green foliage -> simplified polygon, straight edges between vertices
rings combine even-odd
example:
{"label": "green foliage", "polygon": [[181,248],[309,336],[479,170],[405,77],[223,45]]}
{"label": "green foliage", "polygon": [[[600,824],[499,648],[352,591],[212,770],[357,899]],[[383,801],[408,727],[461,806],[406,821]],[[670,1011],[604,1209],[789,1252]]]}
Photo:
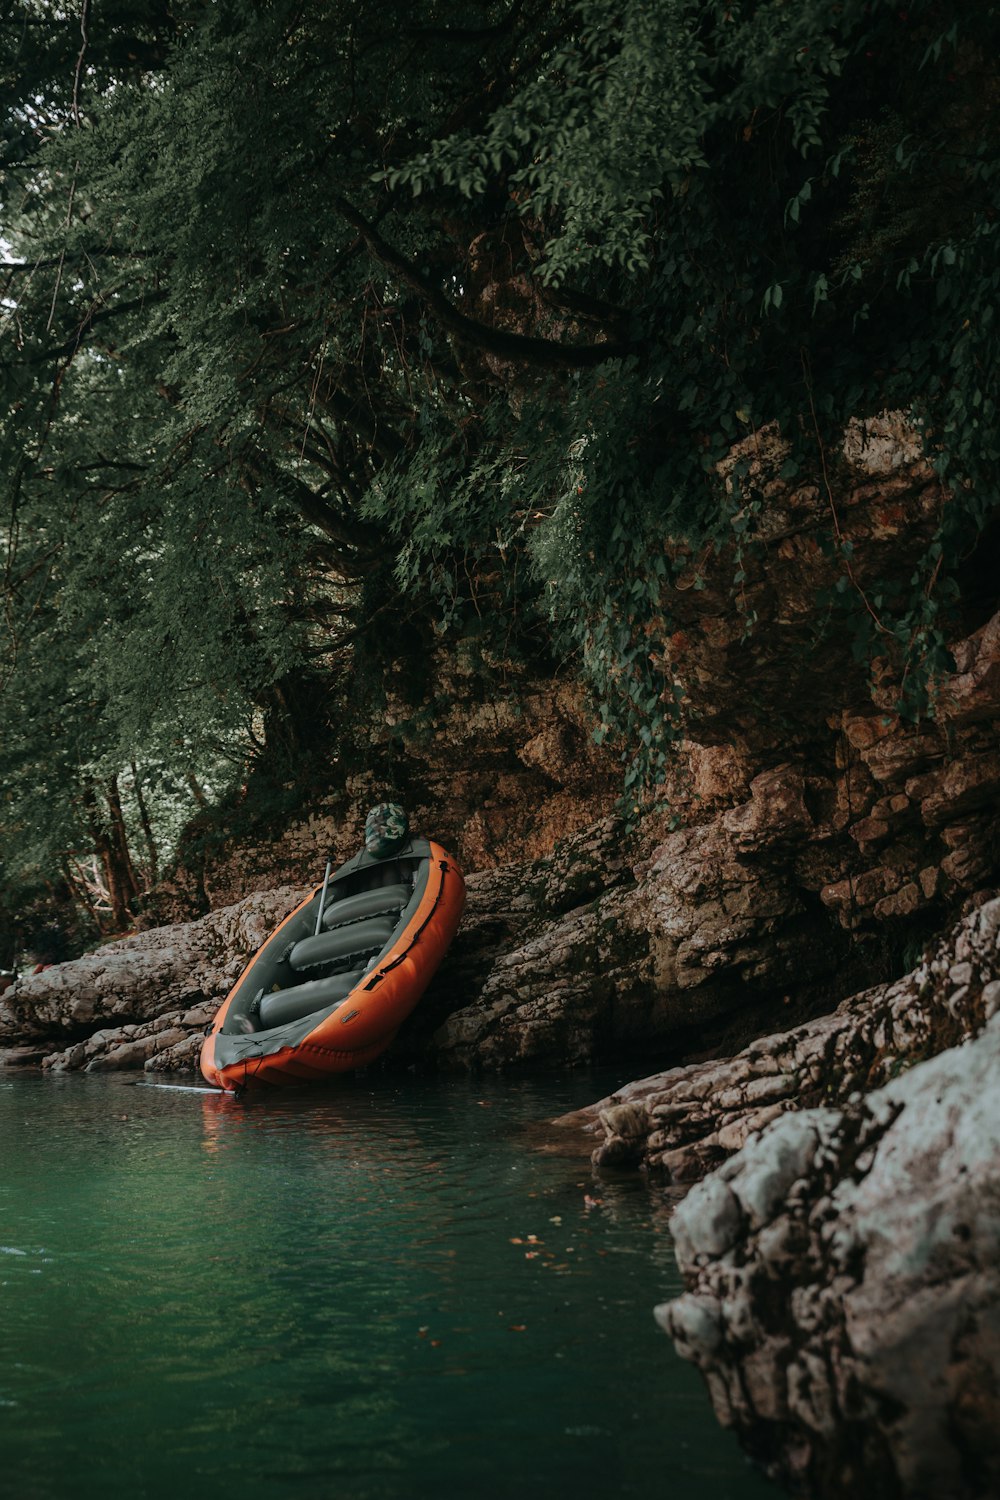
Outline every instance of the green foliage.
{"label": "green foliage", "polygon": [[657,7],[635,2],[616,9],[598,0],[583,0],[571,9],[572,24],[561,31],[539,67],[509,101],[499,104],[482,133],[455,135],[388,171],[387,184],[408,186],[415,195],[439,185],[455,188],[468,199],[484,196],[500,178],[522,215],[545,229],[538,237],[541,278],[555,287],[569,275],[620,268],[630,273],[648,269],[651,245],[648,217],[667,194],[680,190],[691,168],[704,166],[701,124],[705,109],[704,64],[695,24],[700,6],[689,0],[665,0]]}
{"label": "green foliage", "polygon": [[[135,763],[149,780],[183,789],[192,770],[217,793],[279,749],[290,766],[319,727],[348,746],[355,716],[378,712],[380,665],[426,650],[428,617],[512,645],[513,621],[575,655],[625,760],[629,790],[660,775],[684,714],[684,684],[665,677],[661,654],[675,582],[668,557],[731,548],[737,599],[765,501],[738,466],[726,491],[718,466],[741,438],[770,425],[791,445],[782,478],[808,477],[849,418],[892,407],[912,412],[956,498],[918,575],[883,590],[878,639],[848,574],[823,607],[865,656],[893,639],[913,713],[944,660],[954,565],[997,505],[997,7],[809,0],[533,0],[413,6],[401,0],[148,5],[110,0],[81,21],[47,0],[30,0],[22,25],[0,31],[0,74],[17,103],[0,142],[5,357],[0,372],[4,632],[0,668],[6,734],[0,764],[12,869],[35,870],[94,836],[82,811],[84,790]],[[312,713],[290,686],[306,678],[326,684]],[[183,800],[157,814],[172,829]]]}

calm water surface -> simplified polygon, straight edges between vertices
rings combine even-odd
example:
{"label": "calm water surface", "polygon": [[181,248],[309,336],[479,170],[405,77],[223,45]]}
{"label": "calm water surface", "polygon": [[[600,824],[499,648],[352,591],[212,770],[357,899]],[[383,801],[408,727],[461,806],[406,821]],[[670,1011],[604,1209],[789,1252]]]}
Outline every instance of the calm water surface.
{"label": "calm water surface", "polygon": [[637,1181],[595,1182],[584,1159],[541,1152],[531,1123],[590,1101],[623,1080],[577,1073],[552,1083],[352,1079],[332,1088],[241,1104],[219,1096],[147,1088],[115,1076],[0,1076],[0,1493],[23,1500],[236,1495],[242,1500],[337,1496],[358,1500],[668,1497],[672,1500],[776,1500],[779,1492],[748,1467],[733,1439],[717,1427],[697,1372],[680,1361],[652,1318],[652,1306],[680,1289],[662,1208]]}

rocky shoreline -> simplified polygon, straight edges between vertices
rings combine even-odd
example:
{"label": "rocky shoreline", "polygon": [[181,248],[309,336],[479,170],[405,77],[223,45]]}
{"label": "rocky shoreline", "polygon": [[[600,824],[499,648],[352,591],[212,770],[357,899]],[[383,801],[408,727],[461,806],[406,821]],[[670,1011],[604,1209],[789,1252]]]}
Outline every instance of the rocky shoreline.
{"label": "rocky shoreline", "polygon": [[[766,444],[753,456],[771,530],[742,560],[744,604],[761,622],[751,635],[732,609],[732,555],[700,560],[697,590],[677,575],[671,632],[655,645],[666,681],[683,684],[686,724],[661,805],[626,827],[615,813],[608,767],[589,742],[579,694],[533,690],[528,713],[454,710],[418,763],[434,832],[470,871],[465,922],[433,986],[394,1044],[392,1063],[468,1071],[641,1058],[638,1081],[558,1123],[585,1133],[599,1171],[641,1170],[685,1199],[672,1223],[688,1292],[657,1314],[682,1351],[703,1369],[719,1415],[773,1473],[808,1496],[990,1497],[1000,1493],[1000,1302],[996,1271],[1000,1212],[1000,750],[1000,621],[994,580],[952,642],[953,671],[935,684],[934,717],[912,724],[895,710],[899,687],[885,662],[864,682],[832,632],[814,649],[816,601],[842,574],[825,541],[827,498],[813,486],[790,490]],[[319,815],[268,843],[230,850],[197,872],[197,902],[183,870],[163,894],[161,916],[216,909],[105,945],[98,952],[25,978],[0,998],[0,1062],[63,1070],[193,1072],[205,1027],[257,946],[308,890],[331,845],[357,832]],[[887,417],[847,434],[838,491],[843,542],[856,546],[855,585],[910,568],[948,503],[931,467]]]}
{"label": "rocky shoreline", "polygon": [[[1000,1489],[1000,896],[983,895],[910,973],[898,980],[867,987],[829,1012],[755,1040],[736,1055],[677,1066],[635,1082],[553,1125],[590,1137],[596,1171],[640,1170],[681,1200],[669,1223],[687,1291],[654,1311],[680,1353],[702,1370],[719,1420],[736,1431],[750,1454],[793,1493],[819,1500],[858,1493],[903,1500],[986,1500]],[[47,1070],[182,1072],[195,1068],[204,1028],[242,961],[303,891],[284,887],[194,922],[141,935],[34,977],[0,1000],[7,1063],[40,1062]],[[514,886],[495,875],[473,879],[468,944],[497,940],[503,917],[521,928],[539,899],[522,873]],[[403,1053],[455,1058],[455,1014],[439,1021],[473,971],[459,953],[422,1029]],[[566,854],[545,872],[550,906],[576,901],[575,859]],[[58,1023],[86,1028],[87,1034],[54,1051],[45,1051],[45,1033]],[[568,945],[561,961],[568,982],[573,953]]]}
{"label": "rocky shoreline", "polygon": [[307,892],[303,889],[284,887],[258,894],[198,920],[156,928],[107,945],[95,953],[23,978],[0,998],[0,1063],[38,1062],[45,1069],[101,1071],[138,1068],[159,1072],[195,1070],[204,1030],[244,966],[277,923]]}
{"label": "rocky shoreline", "polygon": [[[596,1171],[642,1170],[682,1199],[670,1225],[687,1292],[655,1313],[681,1353],[703,1371],[719,1420],[735,1429],[749,1452],[792,1492],[821,1500],[857,1491],[882,1496],[984,1500],[1000,1490],[1000,899],[983,895],[907,976],[863,989],[835,1008],[753,1041],[734,1055],[667,1068],[553,1124],[590,1136]],[[617,827],[608,821],[574,840],[550,861],[471,877],[468,926],[419,1025],[401,1039],[401,1056],[466,1067],[477,1037],[491,1039],[498,1065],[576,1040],[585,1057],[603,1022],[572,940],[642,887],[623,859],[612,891],[594,897],[580,882],[580,871],[617,846]],[[152,930],[29,978],[0,1000],[0,1037],[10,1044],[0,1063],[39,1063],[48,1070],[183,1072],[195,1069],[204,1029],[246,959],[304,890],[288,887],[254,896],[195,922]],[[546,999],[505,999],[504,988],[541,948],[539,932],[555,928],[564,940],[547,948]],[[601,982],[613,986],[616,972],[612,945]],[[478,984],[477,1008],[454,1006]]]}
{"label": "rocky shoreline", "polygon": [[634,1082],[608,1098],[565,1117],[561,1123],[594,1136],[593,1162],[596,1167],[640,1167],[670,1184],[695,1183],[745,1145],[749,1138],[789,1111],[839,1104],[877,1089],[914,1064],[975,1038],[1000,1008],[1000,962],[995,941],[1000,923],[1000,902],[993,900],[976,907],[928,958],[900,980],[871,987],[844,1001],[836,1010],[790,1030],[757,1039],[736,1056],[676,1068]]}

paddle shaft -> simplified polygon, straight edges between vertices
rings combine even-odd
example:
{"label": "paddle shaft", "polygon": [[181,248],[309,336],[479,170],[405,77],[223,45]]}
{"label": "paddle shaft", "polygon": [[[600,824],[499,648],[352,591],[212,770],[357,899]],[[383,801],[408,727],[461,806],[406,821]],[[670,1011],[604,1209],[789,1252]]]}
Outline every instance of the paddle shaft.
{"label": "paddle shaft", "polygon": [[332,866],[332,862],[328,861],[326,865],[325,874],[318,908],[314,936],[319,934],[325,905],[325,899],[329,881]]}

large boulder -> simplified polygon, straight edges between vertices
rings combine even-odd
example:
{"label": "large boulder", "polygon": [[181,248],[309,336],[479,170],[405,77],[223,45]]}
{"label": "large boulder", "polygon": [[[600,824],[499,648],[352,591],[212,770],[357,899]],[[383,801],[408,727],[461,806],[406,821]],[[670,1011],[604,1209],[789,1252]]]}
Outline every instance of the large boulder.
{"label": "large boulder", "polygon": [[682,1354],[702,1368],[719,1420],[737,1430],[749,1451],[796,1492],[818,1500],[855,1494],[912,1500],[985,1500],[1000,1493],[1000,1020],[994,1015],[979,1038],[918,1065],[897,1080],[840,1110],[820,1108],[787,1115],[750,1140],[742,1151],[689,1193],[670,1221],[678,1259],[689,1290],[655,1311]]}
{"label": "large boulder", "polygon": [[1000,898],[970,912],[908,980],[870,992],[811,1027],[761,1042],[740,1057],[640,1083],[567,1123],[594,1127],[604,1137],[598,1158],[617,1162],[634,1155],[687,1180],[722,1162],[682,1200],[669,1225],[687,1291],[655,1312],[681,1353],[702,1369],[718,1416],[773,1475],[812,1500],[860,1494],[895,1500],[986,1500],[1000,1491]]}

